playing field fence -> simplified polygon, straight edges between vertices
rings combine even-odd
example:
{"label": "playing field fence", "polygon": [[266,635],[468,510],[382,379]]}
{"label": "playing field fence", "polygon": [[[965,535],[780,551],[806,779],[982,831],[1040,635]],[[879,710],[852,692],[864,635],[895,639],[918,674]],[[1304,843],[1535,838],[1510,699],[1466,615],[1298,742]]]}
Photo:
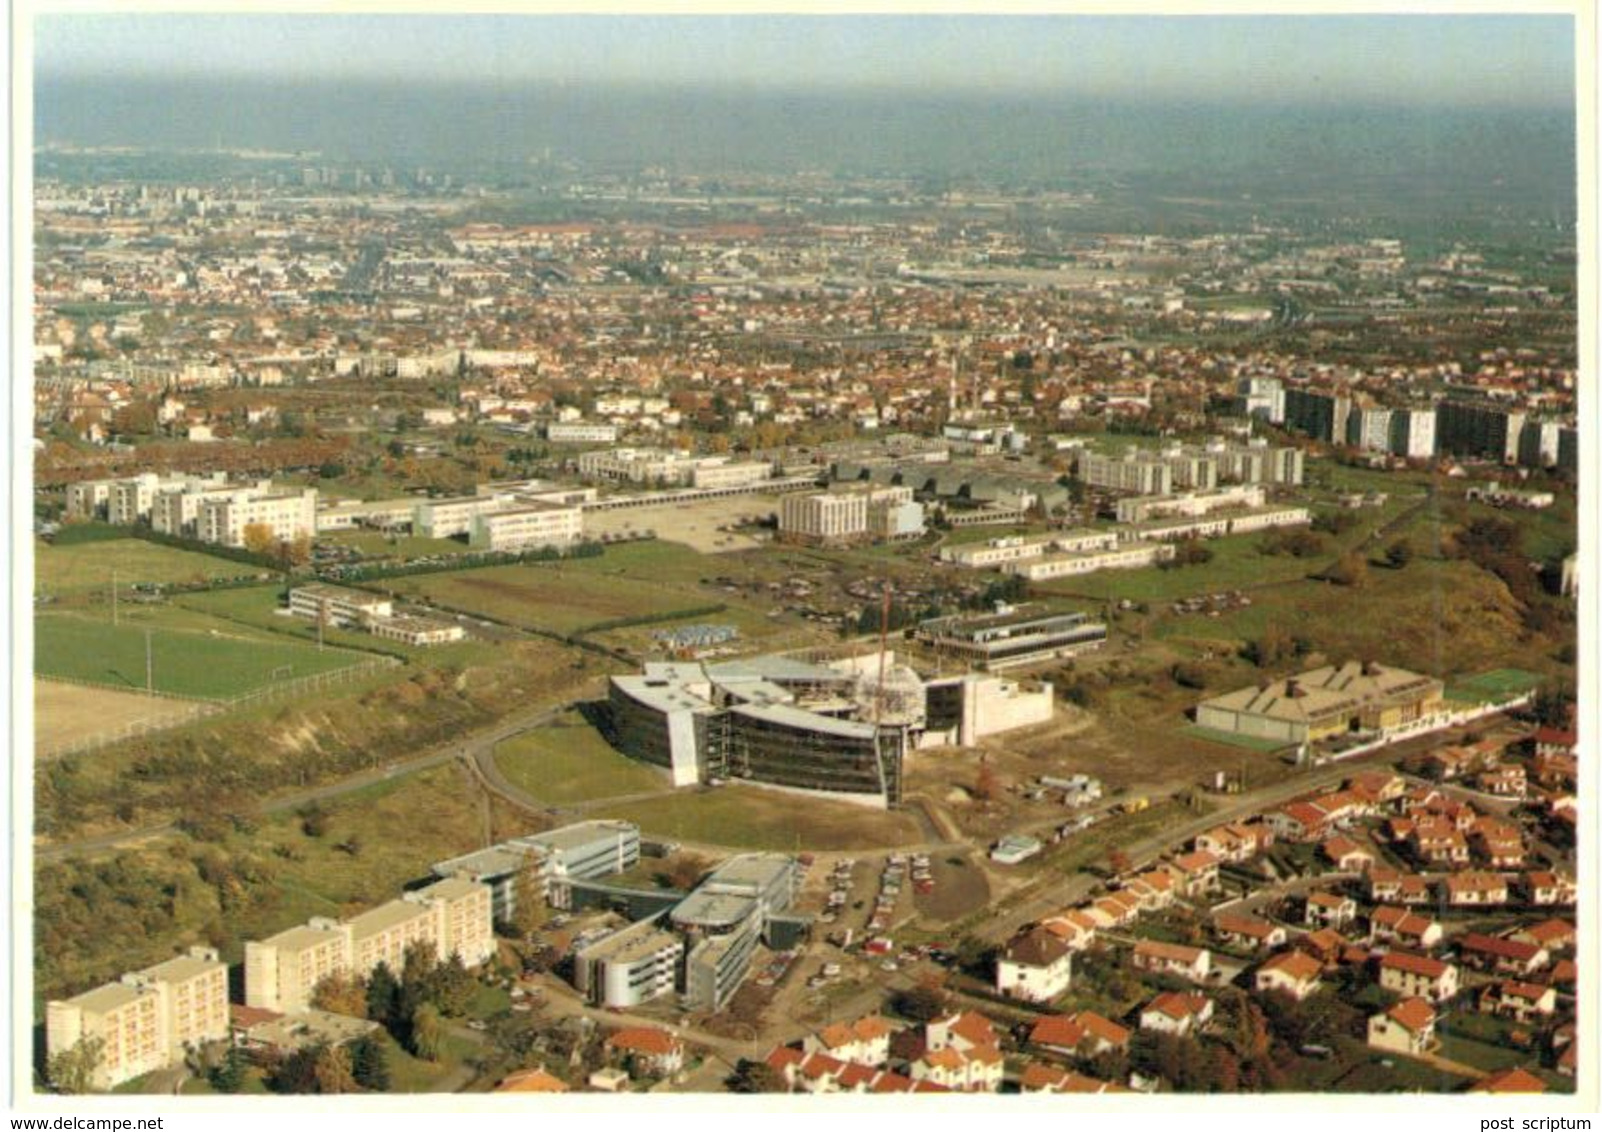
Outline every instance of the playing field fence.
{"label": "playing field fence", "polygon": [[378,670],[398,666],[401,662],[393,657],[375,657],[360,663],[327,671],[275,682],[229,697],[208,698],[161,691],[146,692],[123,684],[50,676],[49,680],[89,688],[139,694],[196,704],[194,713],[136,720],[89,735],[44,745],[36,745],[35,756],[53,758],[90,751],[129,739],[173,728],[193,721],[287,697],[313,694],[363,678]]}

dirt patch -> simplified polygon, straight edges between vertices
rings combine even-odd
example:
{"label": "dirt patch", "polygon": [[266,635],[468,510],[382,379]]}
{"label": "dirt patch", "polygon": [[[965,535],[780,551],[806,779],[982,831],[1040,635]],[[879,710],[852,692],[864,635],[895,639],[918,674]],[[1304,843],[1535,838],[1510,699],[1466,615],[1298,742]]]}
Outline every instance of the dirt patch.
{"label": "dirt patch", "polygon": [[586,531],[592,534],[635,534],[642,531],[653,531],[658,538],[684,544],[703,554],[725,553],[754,548],[765,544],[749,534],[731,529],[741,523],[767,518],[779,512],[779,499],[773,496],[746,496],[723,498],[692,503],[592,512],[585,516]]}
{"label": "dirt patch", "polygon": [[35,740],[37,756],[48,758],[76,745],[131,728],[157,729],[174,726],[193,718],[206,709],[202,704],[109,689],[94,688],[36,678],[34,685]]}
{"label": "dirt patch", "polygon": [[914,907],[921,918],[933,924],[949,923],[983,908],[990,898],[990,886],[985,872],[968,857],[949,854],[931,854],[931,871],[934,881],[934,891],[926,895],[914,893]]}

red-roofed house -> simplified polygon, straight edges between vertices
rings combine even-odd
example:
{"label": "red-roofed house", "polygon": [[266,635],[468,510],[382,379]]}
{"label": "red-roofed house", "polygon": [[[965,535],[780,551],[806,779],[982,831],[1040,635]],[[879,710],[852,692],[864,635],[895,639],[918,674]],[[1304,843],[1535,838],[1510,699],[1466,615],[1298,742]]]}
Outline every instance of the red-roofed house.
{"label": "red-roofed house", "polygon": [[1041,1019],[1031,1030],[1029,1040],[1031,1044],[1066,1055],[1094,1056],[1105,1051],[1126,1049],[1131,1035],[1127,1029],[1091,1011],[1082,1011],[1072,1015],[1053,1015]]}
{"label": "red-roofed house", "polygon": [[1376,861],[1374,853],[1346,835],[1338,835],[1323,842],[1320,847],[1321,854],[1337,870],[1343,872],[1362,872],[1372,867]]}
{"label": "red-roofed house", "polygon": [[820,1052],[853,1064],[873,1066],[882,1066],[888,1061],[890,1052],[890,1039],[893,1029],[887,1021],[871,1014],[851,1023],[836,1023],[803,1039],[803,1048],[807,1053]]}
{"label": "red-roofed house", "polygon": [[629,1062],[634,1073],[664,1077],[668,1077],[680,1072],[683,1066],[684,1048],[682,1041],[670,1033],[653,1027],[633,1027],[614,1032],[606,1041],[606,1048]]}
{"label": "red-roofed house", "polygon": [[1444,886],[1448,904],[1453,907],[1496,906],[1507,903],[1509,894],[1506,878],[1498,874],[1476,871],[1471,871],[1445,877]]}
{"label": "red-roofed house", "polygon": [[1369,871],[1368,878],[1369,898],[1375,902],[1408,905],[1426,904],[1430,902],[1430,889],[1428,879],[1421,875],[1388,868],[1377,867]]}
{"label": "red-roofed house", "polygon": [[1205,949],[1197,948],[1155,940],[1143,939],[1135,944],[1132,954],[1132,964],[1138,970],[1156,973],[1173,975],[1193,981],[1200,981],[1207,978],[1211,970],[1211,954]]}
{"label": "red-roofed house", "polygon": [[1473,1093],[1524,1094],[1537,1094],[1546,1092],[1546,1085],[1540,1078],[1520,1067],[1515,1067],[1484,1077],[1468,1090]]}
{"label": "red-roofed house", "polygon": [[1286,943],[1287,933],[1284,927],[1258,917],[1237,913],[1218,913],[1214,919],[1213,928],[1218,937],[1227,944],[1253,949],[1278,947]]}
{"label": "red-roofed house", "polygon": [[1433,1006],[1426,1000],[1416,997],[1403,1000],[1382,1013],[1371,1016],[1368,1022],[1367,1044],[1372,1047],[1411,1056],[1419,1056],[1429,1052],[1434,1044],[1434,1030],[1437,1016]]}
{"label": "red-roofed house", "polygon": [[1556,1011],[1556,992],[1553,987],[1512,980],[1506,980],[1485,987],[1480,995],[1479,1007],[1482,1012],[1511,1017],[1520,1022],[1528,1022],[1536,1018],[1549,1017]]}
{"label": "red-roofed house", "polygon": [[1206,850],[1199,850],[1176,857],[1170,864],[1170,869],[1177,874],[1182,893],[1188,897],[1198,897],[1213,891],[1218,887],[1220,859],[1214,854]]}
{"label": "red-roofed house", "polygon": [[1353,898],[1325,891],[1312,891],[1305,897],[1304,922],[1313,927],[1325,927],[1342,928],[1356,919],[1357,905]]}
{"label": "red-roofed house", "polygon": [[1430,957],[1403,952],[1393,951],[1382,957],[1379,964],[1379,982],[1382,987],[1406,997],[1421,997],[1437,1003],[1446,1001],[1457,994],[1459,987],[1459,972],[1455,966]]}
{"label": "red-roofed house", "polygon": [[1201,994],[1183,994],[1175,992],[1160,993],[1140,1012],[1140,1029],[1182,1037],[1189,1037],[1203,1028],[1213,1018],[1214,1006],[1212,1000]]}
{"label": "red-roofed house", "polygon": [[1033,1062],[1025,1066],[1020,1078],[1020,1090],[1025,1093],[1080,1093],[1084,1094],[1130,1092],[1126,1087],[1065,1069]]}
{"label": "red-roofed house", "polygon": [[1576,928],[1572,922],[1560,919],[1549,919],[1533,925],[1523,926],[1506,933],[1507,938],[1519,940],[1544,947],[1549,951],[1565,950],[1574,946],[1576,937]]}
{"label": "red-roofed house", "polygon": [[1492,971],[1498,974],[1526,977],[1550,964],[1550,955],[1545,949],[1535,944],[1478,933],[1467,933],[1456,940],[1463,962],[1478,969]]}
{"label": "red-roofed house", "polygon": [[1443,939],[1443,928],[1439,923],[1428,917],[1399,906],[1379,906],[1369,916],[1371,942],[1397,943],[1413,949],[1427,950],[1437,946]]}
{"label": "red-roofed house", "polygon": [[1279,953],[1261,965],[1254,976],[1254,987],[1260,993],[1284,993],[1299,1001],[1303,1001],[1319,987],[1322,964],[1304,952],[1292,950]]}
{"label": "red-roofed house", "polygon": [[1577,887],[1573,878],[1554,872],[1531,872],[1526,875],[1524,886],[1530,903],[1541,905],[1573,905],[1577,898]]}

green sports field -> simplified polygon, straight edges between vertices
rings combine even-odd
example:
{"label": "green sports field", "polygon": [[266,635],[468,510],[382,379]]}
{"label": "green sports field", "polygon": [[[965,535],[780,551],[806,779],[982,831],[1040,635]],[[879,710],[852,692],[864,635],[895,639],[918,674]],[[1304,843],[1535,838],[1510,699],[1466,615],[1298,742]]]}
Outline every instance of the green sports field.
{"label": "green sports field", "polygon": [[82,592],[102,592],[108,602],[113,578],[124,595],[135,585],[203,583],[215,579],[227,579],[264,573],[260,567],[126,537],[72,545],[54,546],[34,540],[35,588],[40,593],[59,597]]}
{"label": "green sports field", "polygon": [[254,690],[276,682],[344,668],[368,659],[360,655],[335,649],[324,650],[209,632],[127,625],[113,626],[104,621],[58,615],[35,618],[35,670],[38,675],[83,681],[119,688],[144,689],[146,685],[146,643],[148,631],[153,686],[156,691],[218,700]]}
{"label": "green sports field", "polygon": [[1447,694],[1451,699],[1474,702],[1495,701],[1523,694],[1539,687],[1544,680],[1539,674],[1515,668],[1504,668],[1481,673],[1474,676],[1454,681],[1447,687]]}

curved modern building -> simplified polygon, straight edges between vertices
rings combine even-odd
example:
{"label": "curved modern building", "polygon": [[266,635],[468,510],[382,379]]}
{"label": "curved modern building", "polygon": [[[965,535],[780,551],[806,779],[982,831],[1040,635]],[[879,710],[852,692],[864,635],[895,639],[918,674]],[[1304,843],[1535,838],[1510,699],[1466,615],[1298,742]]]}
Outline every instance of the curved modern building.
{"label": "curved modern building", "polygon": [[877,806],[899,802],[901,765],[910,729],[921,729],[922,719],[878,710],[863,697],[864,675],[854,666],[834,667],[773,656],[722,663],[649,663],[641,676],[612,676],[609,689],[610,740],[626,754],[668,769],[676,786],[723,778],[738,779]]}

